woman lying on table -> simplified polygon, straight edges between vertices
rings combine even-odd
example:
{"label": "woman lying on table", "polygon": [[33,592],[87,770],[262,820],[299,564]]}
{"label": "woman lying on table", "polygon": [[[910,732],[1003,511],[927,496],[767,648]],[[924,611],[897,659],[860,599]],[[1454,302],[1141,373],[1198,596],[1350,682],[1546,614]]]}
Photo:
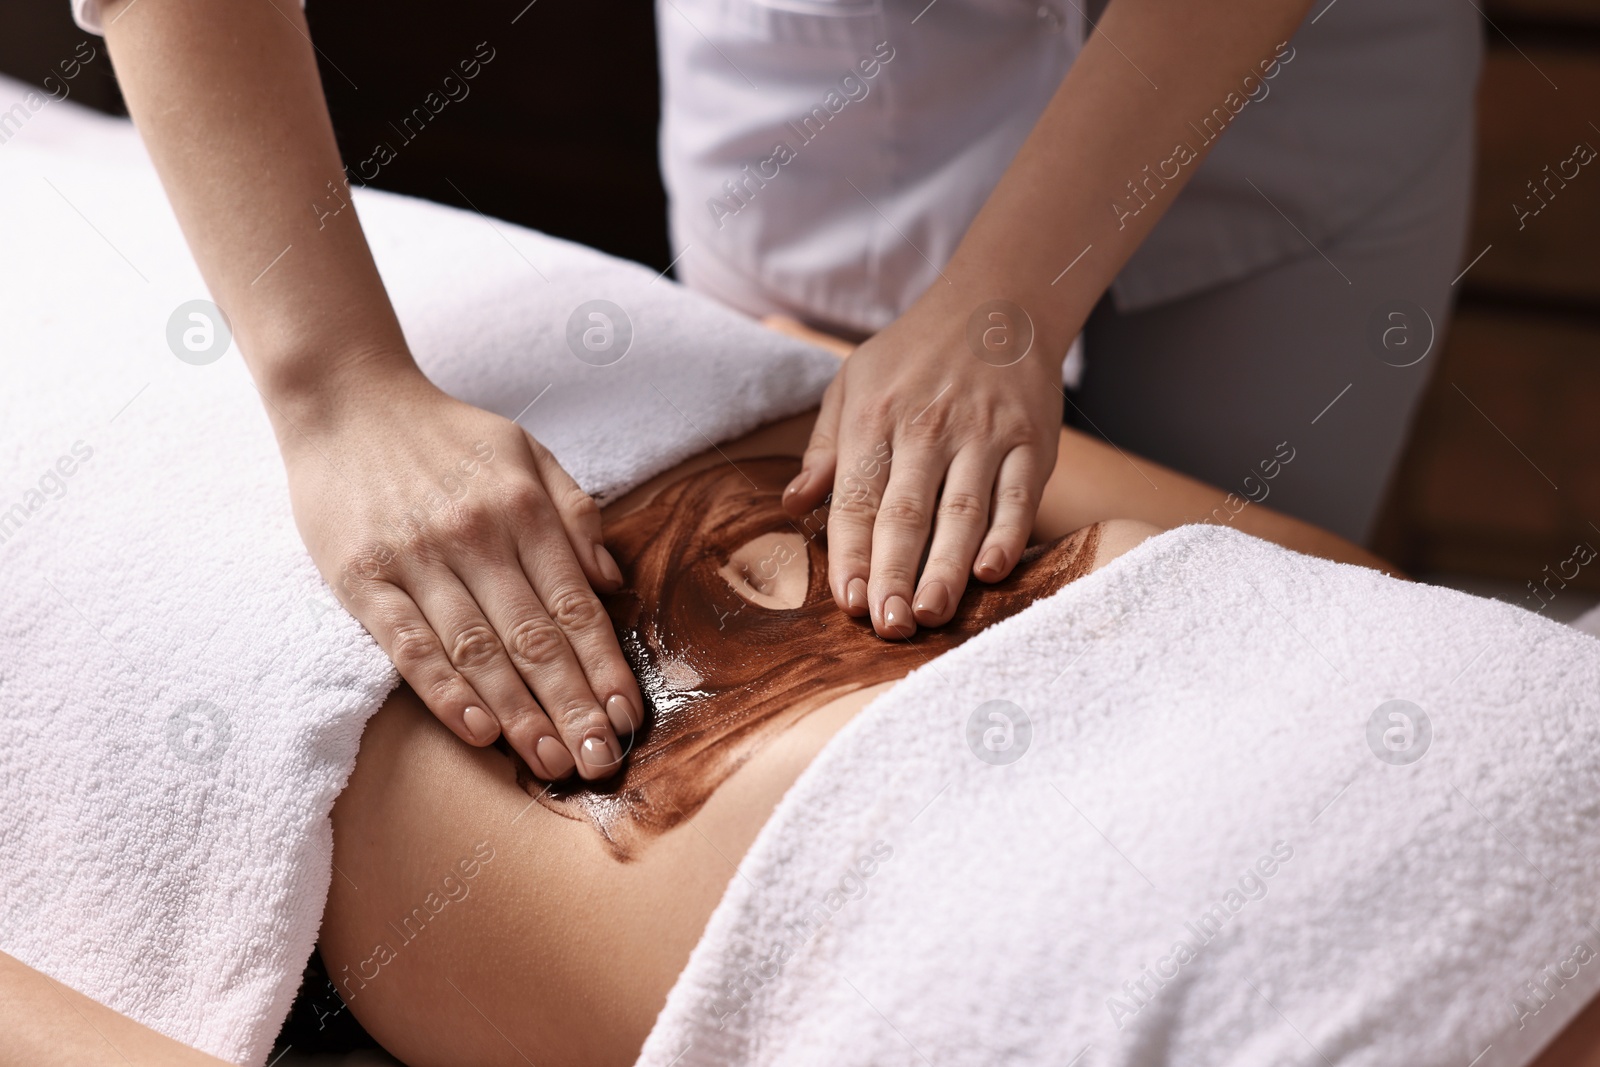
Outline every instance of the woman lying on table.
{"label": "woman lying on table", "polygon": [[[950,624],[898,642],[877,637],[868,621],[845,618],[832,603],[820,538],[826,513],[788,515],[781,500],[807,441],[811,417],[802,415],[690,460],[606,509],[606,543],[627,577],[624,589],[603,598],[651,710],[618,774],[598,785],[571,778],[548,786],[503,749],[465,747],[408,691],[397,692],[370,723],[350,785],[334,810],[336,876],[320,936],[327,971],[357,1017],[386,1048],[409,1064],[493,1063],[630,1064],[742,857],[788,787],[838,730],[873,698],[912,670],[1168,528],[1216,512],[1244,530],[1301,551],[1379,568],[1380,562],[1352,544],[1253,504],[1233,514],[1221,493],[1069,430],[1061,432],[1058,476],[1046,490],[1032,549],[1009,579],[969,588]],[[403,920],[449,890],[471,896],[441,910],[436,928],[416,937]]]}
{"label": "woman lying on table", "polygon": [[[948,626],[891,641],[837,610],[827,581],[823,510],[790,516],[783,501],[815,413],[784,421],[688,460],[605,509],[606,543],[627,578],[623,588],[603,599],[650,708],[617,772],[600,782],[542,780],[503,743],[477,749],[461,743],[406,687],[395,692],[368,725],[353,776],[333,811],[335,865],[319,946],[329,974],[356,1018],[392,1053],[408,1064],[631,1064],[741,859],[789,786],[836,732],[872,699],[918,666],[1126,552],[1154,533],[1191,521],[1221,521],[1298,551],[1379,568],[1381,561],[1332,535],[1118,451],[1068,428],[1061,431],[1056,477],[1046,487],[1030,551],[1008,579],[969,587]],[[28,1007],[25,1038],[37,1037],[37,1063],[92,1061],[111,1052],[96,1031],[122,1048],[149,1049],[154,1062],[214,1062],[69,992],[54,996],[19,964],[6,960],[0,978]]]}

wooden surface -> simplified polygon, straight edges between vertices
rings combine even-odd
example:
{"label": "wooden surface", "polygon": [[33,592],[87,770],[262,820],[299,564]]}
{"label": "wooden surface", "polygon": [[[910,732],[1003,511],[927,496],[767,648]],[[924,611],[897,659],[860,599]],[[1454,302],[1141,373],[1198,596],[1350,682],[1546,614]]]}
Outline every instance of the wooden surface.
{"label": "wooden surface", "polygon": [[1574,162],[1574,149],[1581,144],[1600,153],[1600,51],[1496,47],[1489,51],[1479,98],[1480,155],[1469,257],[1492,245],[1464,279],[1469,294],[1588,305],[1600,310],[1600,155],[1585,166]]}
{"label": "wooden surface", "polygon": [[[1574,167],[1575,147],[1600,148],[1600,0],[1504,0],[1488,9],[1500,31],[1487,29],[1488,52],[1479,95],[1479,155],[1472,225],[1464,261],[1460,303],[1391,491],[1376,541],[1377,550],[1412,572],[1455,572],[1528,582],[1561,565],[1580,540],[1600,547],[1600,309],[1600,158]],[[1600,592],[1600,566],[1590,565],[1572,583],[1579,588]]]}
{"label": "wooden surface", "polygon": [[[1468,306],[1459,311],[1415,427],[1397,495],[1403,502],[1406,543],[1398,553],[1415,570],[1460,572],[1523,580],[1536,579],[1546,565],[1558,567],[1580,540],[1600,548],[1600,514],[1600,433],[1595,432],[1600,391],[1600,323],[1581,317]],[[1583,569],[1573,585],[1600,591],[1599,563]]]}

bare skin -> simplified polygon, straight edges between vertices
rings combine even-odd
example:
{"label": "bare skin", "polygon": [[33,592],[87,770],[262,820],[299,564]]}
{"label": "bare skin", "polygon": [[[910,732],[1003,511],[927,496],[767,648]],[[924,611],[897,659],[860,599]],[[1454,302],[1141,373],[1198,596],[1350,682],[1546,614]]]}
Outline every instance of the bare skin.
{"label": "bare skin", "polygon": [[[390,1052],[412,1067],[482,1064],[625,1065],[634,1061],[667,995],[745,853],[784,793],[833,735],[892,682],[856,690],[811,712],[755,752],[689,820],[655,838],[626,863],[619,863],[590,823],[554,814],[521,789],[508,757],[459,745],[404,690],[392,697],[368,725],[355,773],[334,812],[336,875],[324,920],[321,949],[330,974],[357,1018]],[[429,915],[428,893],[442,893],[443,879],[461,858],[493,854],[433,920],[405,925],[405,916]],[[1156,531],[1142,523],[1106,523],[1096,568]]]}
{"label": "bare skin", "polygon": [[[619,862],[591,824],[554,814],[519,787],[511,761],[497,753],[458,746],[404,690],[393,697],[369,724],[354,776],[334,811],[336,865],[321,945],[330,973],[359,1019],[389,1050],[414,1067],[459,1063],[630,1064],[739,862],[785,791],[840,727],[892,682],[848,693],[819,707],[755,752],[692,818],[662,834],[626,863]],[[1225,494],[1070,431],[1061,430],[1062,476],[1047,488],[1036,539],[1045,542],[1100,522],[1096,569],[1170,524],[1145,519],[1202,515]],[[810,428],[804,416],[782,422],[687,462],[618,501],[607,517],[635,508],[690,471],[740,458],[798,452]],[[1382,566],[1360,548],[1253,505],[1237,516],[1242,529],[1349,562]],[[494,857],[454,885],[457,896],[431,920],[425,902],[475,849]]]}
{"label": "bare skin", "polygon": [[167,1037],[29,967],[10,956],[0,953],[0,1018],[4,1022],[5,1040],[0,1042],[0,1067],[219,1067],[225,1062]]}
{"label": "bare skin", "polygon": [[[848,693],[800,719],[721,786],[695,818],[646,850],[638,862],[619,864],[590,827],[544,810],[517,784],[513,763],[496,751],[462,746],[408,687],[394,694],[368,725],[353,779],[334,810],[336,873],[324,922],[322,951],[357,1016],[409,1063],[523,1063],[540,1049],[539,1063],[631,1063],[738,862],[784,792],[839,728],[892,682]],[[1161,530],[1218,513],[1228,494],[1062,427],[1055,470],[1045,488],[1033,540],[1049,540],[1103,522],[1096,569]],[[218,1061],[99,1004],[0,954],[0,1003],[13,1040],[0,1047],[0,1067],[77,1067],[81,1064],[207,1065]],[[1231,523],[1245,532],[1310,554],[1393,572],[1384,561],[1333,535],[1260,506],[1249,505]],[[727,456],[800,455],[815,415],[800,415],[723,446]],[[442,879],[449,874],[459,895],[371,977],[376,942],[398,937],[394,926],[429,898],[451,899]],[[724,461],[708,451],[638,487],[606,509],[612,517],[634,510],[683,475]],[[788,320],[766,323],[847,357],[854,346]],[[474,849],[482,842],[494,855],[486,864]],[[470,880],[460,873],[463,860],[476,872]]]}
{"label": "bare skin", "polygon": [[[692,820],[657,839],[633,862],[619,864],[590,825],[559,816],[538,805],[518,784],[512,761],[495,750],[463,746],[407,688],[395,693],[368,725],[353,779],[334,809],[335,864],[321,946],[330,970],[359,1019],[393,1051],[411,1064],[630,1064],[738,863],[789,785],[851,717],[893,682],[848,693],[803,717],[722,784]],[[1051,540],[1094,523],[1103,523],[1095,566],[1102,566],[1160,529],[1208,513],[1225,494],[1069,430],[1060,430],[1057,475],[1046,488],[1036,539]],[[158,1064],[181,1067],[220,1063],[83,997],[10,958],[0,956],[0,1003],[11,1040],[0,1044],[0,1065]],[[1252,504],[1234,519],[1243,530],[1313,554],[1378,568],[1383,562],[1331,535]],[[733,458],[798,452],[811,429],[803,415],[722,447]],[[618,500],[611,515],[634,509],[686,472],[724,462],[707,452]],[[382,941],[393,955],[381,964],[373,950]]]}

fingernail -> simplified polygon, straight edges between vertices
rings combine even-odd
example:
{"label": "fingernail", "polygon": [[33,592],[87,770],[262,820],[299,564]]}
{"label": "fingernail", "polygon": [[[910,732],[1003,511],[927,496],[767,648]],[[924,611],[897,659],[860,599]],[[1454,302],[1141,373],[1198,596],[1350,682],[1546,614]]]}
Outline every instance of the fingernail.
{"label": "fingernail", "polygon": [[940,622],[944,617],[949,604],[949,594],[945,586],[940,581],[928,582],[917,595],[914,610],[916,616]]}
{"label": "fingernail", "polygon": [[1006,558],[1004,551],[997,546],[992,546],[983,553],[977,568],[977,572],[980,577],[990,581],[996,580],[1002,574]]}
{"label": "fingernail", "polygon": [[613,557],[603,545],[595,544],[594,549],[597,565],[603,577],[614,586],[620,586],[623,582],[623,577],[619,567]]}
{"label": "fingernail", "polygon": [[574,770],[575,765],[571,755],[565,745],[556,737],[546,735],[539,738],[535,746],[535,752],[547,773],[547,780],[554,781],[567,777]]}
{"label": "fingernail", "polygon": [[596,732],[586,736],[579,748],[579,758],[582,764],[581,771],[586,779],[595,779],[606,777],[618,769],[621,758],[616,742],[606,735]]}
{"label": "fingernail", "polygon": [[867,592],[866,582],[860,578],[853,578],[847,583],[846,596],[846,609],[851,615],[858,616],[866,613],[868,609]]}
{"label": "fingernail", "polygon": [[606,703],[606,714],[613,728],[619,736],[625,736],[632,733],[642,721],[642,717],[636,714],[631,701],[621,694],[610,696]]}
{"label": "fingernail", "polygon": [[885,629],[899,632],[899,636],[908,636],[916,630],[910,607],[903,597],[895,595],[889,597],[884,604],[883,617]]}
{"label": "fingernail", "polygon": [[804,468],[788,485],[785,490],[785,497],[796,494],[802,489],[809,479],[809,470]]}
{"label": "fingernail", "polygon": [[463,718],[466,729],[475,741],[480,744],[488,744],[498,735],[498,726],[495,720],[481,708],[476,706],[470,706],[465,709]]}

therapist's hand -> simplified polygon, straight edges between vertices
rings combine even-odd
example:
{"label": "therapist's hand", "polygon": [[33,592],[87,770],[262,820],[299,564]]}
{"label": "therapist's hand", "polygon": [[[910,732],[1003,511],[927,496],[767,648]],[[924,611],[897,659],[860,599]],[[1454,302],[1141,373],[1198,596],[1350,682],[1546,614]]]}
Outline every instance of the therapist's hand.
{"label": "therapist's hand", "polygon": [[104,0],[106,38],[120,86],[213,299],[227,312],[238,347],[265,401],[285,462],[297,526],[321,572],[433,712],[462,739],[483,746],[503,735],[536,775],[603,777],[621,761],[618,736],[641,724],[642,699],[592,587],[615,588],[622,578],[600,546],[599,513],[556,462],[514,423],[443,395],[416,367],[353,207],[301,4]]}
{"label": "therapist's hand", "polygon": [[620,741],[641,724],[641,696],[593,586],[612,591],[623,581],[616,563],[602,546],[599,510],[549,453],[513,422],[448,397],[419,374],[409,373],[342,390],[333,408],[275,412],[299,531],[323,575],[435,715],[464,741],[485,746],[502,734],[536,774],[550,781],[576,772],[587,780],[615,772],[624,750]]}
{"label": "therapist's hand", "polygon": [[[1061,355],[1041,337],[1013,363],[1018,323],[989,319],[979,311],[985,301],[931,291],[903,317],[861,345],[847,360],[826,393],[800,472],[785,492],[785,509],[796,517],[828,501],[827,539],[830,588],[836,601],[850,616],[868,615],[880,637],[906,637],[922,626],[940,626],[952,617],[970,576],[996,583],[1012,572],[1027,544],[1044,487],[1053,468],[1062,413]],[[969,322],[977,312],[990,332],[983,359],[968,341]]]}

